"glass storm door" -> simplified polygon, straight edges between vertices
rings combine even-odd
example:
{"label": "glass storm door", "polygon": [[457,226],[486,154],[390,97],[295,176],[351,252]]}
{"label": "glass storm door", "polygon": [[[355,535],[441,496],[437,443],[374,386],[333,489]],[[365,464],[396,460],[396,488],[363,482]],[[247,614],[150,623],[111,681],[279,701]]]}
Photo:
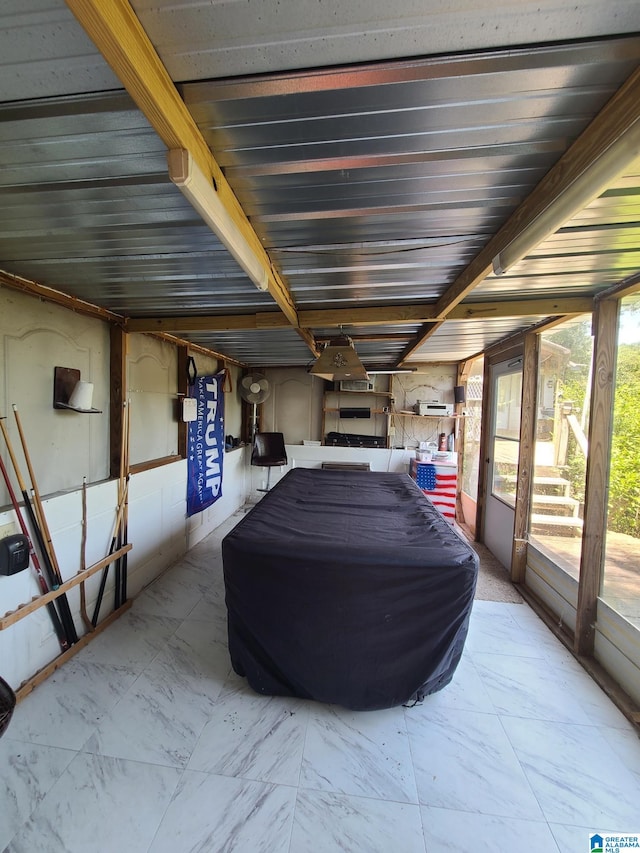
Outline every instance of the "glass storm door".
{"label": "glass storm door", "polygon": [[492,367],[490,376],[491,402],[490,432],[487,447],[487,492],[484,525],[484,542],[505,568],[510,569],[514,529],[515,499],[518,471],[522,388],[522,358],[516,358],[506,362],[498,363]]}

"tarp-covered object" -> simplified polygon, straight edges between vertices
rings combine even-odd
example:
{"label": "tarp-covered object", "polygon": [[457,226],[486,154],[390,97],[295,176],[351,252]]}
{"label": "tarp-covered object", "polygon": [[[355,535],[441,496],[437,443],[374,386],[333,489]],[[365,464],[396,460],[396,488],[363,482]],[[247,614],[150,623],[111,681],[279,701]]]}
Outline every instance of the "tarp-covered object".
{"label": "tarp-covered object", "polygon": [[228,618],[229,648],[233,667],[260,694],[304,697],[359,711],[395,707],[443,688],[451,679],[461,655],[468,627],[477,576],[478,556],[446,522],[408,475],[336,470],[296,469],[289,472],[223,540],[222,547]]}

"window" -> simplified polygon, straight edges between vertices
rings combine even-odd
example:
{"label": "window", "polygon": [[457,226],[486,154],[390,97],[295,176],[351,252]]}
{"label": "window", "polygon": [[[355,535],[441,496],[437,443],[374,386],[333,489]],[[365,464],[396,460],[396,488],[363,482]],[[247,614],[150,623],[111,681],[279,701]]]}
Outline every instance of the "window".
{"label": "window", "polygon": [[509,371],[495,376],[495,421],[492,438],[492,457],[493,461],[491,481],[491,494],[512,506],[515,505],[515,495],[518,469],[522,386],[522,370],[521,359],[518,359],[515,371],[508,364],[505,369]]}
{"label": "window", "polygon": [[593,343],[591,335],[591,315],[584,315],[568,321],[541,335],[538,375],[535,456],[530,531],[531,542],[565,571],[577,579],[580,568],[587,446]]}
{"label": "window", "polygon": [[602,595],[604,600],[636,626],[640,628],[640,366],[640,293],[621,300],[618,330],[618,342],[616,366],[611,457],[609,476],[608,510],[605,552],[604,581]]}

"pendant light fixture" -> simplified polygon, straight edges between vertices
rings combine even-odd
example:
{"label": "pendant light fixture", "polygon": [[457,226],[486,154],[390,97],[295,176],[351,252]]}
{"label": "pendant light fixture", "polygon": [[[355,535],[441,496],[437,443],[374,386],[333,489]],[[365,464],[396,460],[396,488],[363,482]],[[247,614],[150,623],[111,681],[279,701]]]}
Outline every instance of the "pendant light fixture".
{"label": "pendant light fixture", "polygon": [[330,340],[317,360],[310,369],[310,373],[331,381],[338,381],[348,379],[369,379],[368,375],[355,350],[352,339],[345,335]]}

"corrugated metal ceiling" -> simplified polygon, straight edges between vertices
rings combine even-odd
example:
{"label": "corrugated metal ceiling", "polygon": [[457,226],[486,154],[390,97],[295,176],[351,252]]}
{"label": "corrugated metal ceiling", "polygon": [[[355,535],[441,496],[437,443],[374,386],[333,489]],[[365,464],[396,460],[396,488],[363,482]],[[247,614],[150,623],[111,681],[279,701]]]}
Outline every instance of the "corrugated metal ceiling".
{"label": "corrugated metal ceiling", "polygon": [[[356,4],[327,19],[329,4],[283,3],[154,3],[133,3],[174,80],[182,95],[300,310],[343,309],[345,331],[354,335],[359,355],[369,364],[392,366],[428,327],[401,321],[402,305],[434,304],[640,63],[640,35],[499,50],[529,40],[529,25],[537,7],[538,38],[601,35],[640,31],[640,5],[616,0],[605,10],[589,0],[578,15],[553,3],[521,4],[488,13],[469,0],[435,20],[425,17],[425,4],[402,0],[391,16],[386,3]],[[168,178],[163,143],[126,93],[112,90],[119,83],[61,0],[40,0],[29,9],[11,0],[0,13],[0,138],[4,167],[0,175],[0,267],[130,317],[251,315],[278,309],[269,295],[258,291]],[[640,169],[637,164],[609,190],[505,276],[490,276],[466,298],[471,301],[591,295],[637,270],[640,253]],[[252,365],[307,365],[310,351],[294,329],[194,332],[187,327],[171,332]],[[445,321],[410,357],[410,361],[460,360],[543,318],[537,313],[527,317]],[[349,309],[389,308],[376,326],[348,322]],[[500,24],[473,39],[469,22],[481,15]],[[321,340],[335,332],[337,324],[310,329]],[[380,62],[370,60],[431,52],[435,56]],[[220,79],[222,67],[226,75],[260,71],[268,74]],[[366,60],[368,64],[321,68],[331,62],[350,63]],[[446,56],[441,52],[463,47],[476,51]],[[399,51],[397,36],[414,34]],[[438,51],[430,42],[439,30]],[[375,33],[386,37],[376,48]]]}
{"label": "corrugated metal ceiling", "polygon": [[[604,42],[448,58],[444,57],[322,72],[187,84],[181,88],[184,99],[227,174],[253,224],[283,271],[300,308],[348,307],[436,301],[610,97],[638,63],[638,40]],[[610,282],[592,277],[564,278],[563,288],[573,295],[591,293]],[[523,282],[506,279],[490,283],[502,297],[519,297]],[[442,357],[432,337],[419,352],[421,358]],[[476,353],[478,346],[448,346],[454,357]],[[530,287],[545,293],[555,287],[547,279]]]}
{"label": "corrugated metal ceiling", "polygon": [[625,176],[615,181],[607,191],[569,221],[564,227],[542,243],[505,275],[498,277],[491,275],[473,290],[473,300],[478,300],[510,297],[519,292],[526,292],[528,296],[585,296],[614,285],[634,274],[640,269],[640,157],[628,169]]}
{"label": "corrugated metal ceiling", "polygon": [[280,329],[278,330],[236,331],[186,333],[180,336],[199,345],[227,355],[231,358],[251,366],[288,366],[295,365],[302,366],[311,365],[314,359],[306,345],[293,329]]}
{"label": "corrugated metal ceiling", "polygon": [[433,333],[424,347],[409,356],[406,361],[410,364],[425,361],[424,351],[428,351],[428,360],[457,362],[464,358],[480,354],[495,342],[501,340],[514,333],[540,322],[545,317],[532,315],[526,318],[514,318],[454,320],[447,321]]}
{"label": "corrugated metal ceiling", "polygon": [[0,103],[14,101],[100,92],[121,88],[120,82],[62,0],[3,0],[0,9]]}
{"label": "corrugated metal ceiling", "polygon": [[499,3],[470,0],[447,2],[432,0],[367,0],[363,2],[280,0],[133,0],[132,4],[175,82],[267,73],[277,70],[314,68],[415,56],[449,53],[564,40],[581,39],[632,32],[639,29],[637,0],[584,0],[571,4],[550,0],[503,0]]}

